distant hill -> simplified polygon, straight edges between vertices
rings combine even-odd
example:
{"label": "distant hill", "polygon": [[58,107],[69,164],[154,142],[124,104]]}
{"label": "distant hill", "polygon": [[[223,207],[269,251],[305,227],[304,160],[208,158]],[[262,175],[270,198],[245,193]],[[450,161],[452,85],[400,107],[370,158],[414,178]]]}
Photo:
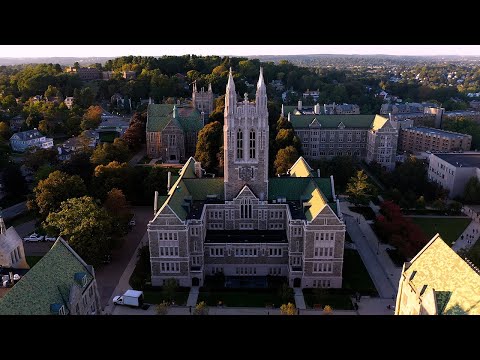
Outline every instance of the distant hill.
{"label": "distant hill", "polygon": [[70,66],[77,62],[81,65],[85,66],[96,63],[102,63],[102,64],[111,59],[113,59],[116,57],[89,57],[85,58],[73,57],[50,57],[28,58],[4,58],[0,57],[0,66],[2,65],[6,66],[10,65],[29,64],[50,63]]}

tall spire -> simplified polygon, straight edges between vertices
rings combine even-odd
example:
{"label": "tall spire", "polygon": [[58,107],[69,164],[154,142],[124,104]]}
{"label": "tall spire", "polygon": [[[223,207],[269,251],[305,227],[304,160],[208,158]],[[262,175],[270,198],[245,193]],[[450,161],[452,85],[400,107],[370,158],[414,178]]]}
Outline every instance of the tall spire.
{"label": "tall spire", "polygon": [[263,67],[260,67],[260,72],[259,79],[257,85],[257,91],[262,88],[264,89],[266,88],[263,75]]}
{"label": "tall spire", "polygon": [[264,113],[267,109],[267,99],[266,88],[263,76],[263,69],[261,66],[260,71],[259,79],[257,84],[256,101],[257,112],[260,113]]}
{"label": "tall spire", "polygon": [[208,88],[208,92],[212,92],[211,82],[210,84],[209,82]]}
{"label": "tall spire", "polygon": [[234,113],[234,109],[236,105],[236,93],[235,86],[232,73],[232,69],[230,66],[229,76],[226,88],[225,101],[225,112],[224,110],[225,115],[228,114],[232,114]]}

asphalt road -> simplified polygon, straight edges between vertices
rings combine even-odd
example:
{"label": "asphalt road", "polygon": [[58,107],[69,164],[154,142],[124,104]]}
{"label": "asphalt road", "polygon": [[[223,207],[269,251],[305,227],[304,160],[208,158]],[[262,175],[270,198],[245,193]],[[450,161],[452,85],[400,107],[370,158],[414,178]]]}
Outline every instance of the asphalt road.
{"label": "asphalt road", "polygon": [[9,219],[21,214],[27,211],[26,201],[19,203],[10,207],[3,209],[1,213],[4,219]]}
{"label": "asphalt road", "polygon": [[136,256],[136,250],[142,238],[145,234],[148,222],[153,218],[153,206],[139,206],[131,208],[135,214],[136,223],[131,232],[128,233],[121,248],[112,251],[112,259],[111,263],[95,269],[97,284],[102,305],[102,308],[106,306],[111,298],[114,296],[113,292],[116,287],[132,256]]}

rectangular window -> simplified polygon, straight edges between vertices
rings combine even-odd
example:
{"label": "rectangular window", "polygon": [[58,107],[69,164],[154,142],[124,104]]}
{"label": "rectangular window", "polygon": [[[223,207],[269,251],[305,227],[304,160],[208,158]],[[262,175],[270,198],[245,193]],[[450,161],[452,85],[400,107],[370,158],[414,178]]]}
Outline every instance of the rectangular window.
{"label": "rectangular window", "polygon": [[214,247],[210,248],[210,256],[213,257],[223,257],[224,255],[224,248],[217,247]]}
{"label": "rectangular window", "polygon": [[193,266],[197,266],[200,265],[201,260],[200,262],[201,257],[199,256],[194,256],[190,259],[192,259],[192,264]]}
{"label": "rectangular window", "polygon": [[239,129],[237,132],[237,159],[243,159],[243,134],[242,130]]}
{"label": "rectangular window", "polygon": [[256,149],[256,143],[255,145],[256,139],[256,134],[254,130],[251,130],[250,133],[250,158],[253,159],[256,157],[255,151]]}
{"label": "rectangular window", "polygon": [[169,136],[169,146],[175,146],[176,144],[176,135],[172,134],[170,135]]}
{"label": "rectangular window", "polygon": [[274,257],[281,257],[282,255],[282,248],[269,248],[269,256]]}
{"label": "rectangular window", "polygon": [[160,265],[162,274],[163,273],[176,273],[180,272],[180,263],[178,262],[161,262]]}

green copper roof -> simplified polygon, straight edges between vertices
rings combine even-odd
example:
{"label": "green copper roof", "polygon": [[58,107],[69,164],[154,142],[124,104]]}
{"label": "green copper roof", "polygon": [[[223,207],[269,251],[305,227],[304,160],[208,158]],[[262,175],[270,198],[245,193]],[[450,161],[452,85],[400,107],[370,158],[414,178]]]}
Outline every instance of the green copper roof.
{"label": "green copper roof", "polygon": [[147,121],[146,130],[150,132],[160,132],[172,121],[185,131],[199,131],[203,126],[203,122],[201,118],[201,115],[197,109],[189,107],[176,107],[176,118],[173,117],[173,112],[174,104],[149,104],[147,112]]}
{"label": "green copper roof", "polygon": [[220,200],[224,200],[224,178],[211,178],[183,179],[183,183],[185,184],[189,191],[194,201],[207,199],[207,195],[218,195]]}
{"label": "green copper roof", "polygon": [[291,115],[291,123],[294,128],[308,128],[312,121],[316,119],[321,126],[321,128],[337,128],[341,122],[344,124],[346,128],[370,128],[375,117],[375,115]]}
{"label": "green copper roof", "polygon": [[11,290],[6,293],[4,297],[0,298],[0,315],[52,315],[51,308],[59,307],[58,304],[65,305],[66,312],[69,312],[68,305],[69,297],[72,286],[80,286],[74,278],[80,273],[85,273],[87,277],[87,285],[91,282],[93,278],[89,270],[80,259],[63,240],[58,239],[47,254],[18,281]]}
{"label": "green copper roof", "polygon": [[273,200],[279,197],[286,197],[288,201],[298,201],[304,194],[308,185],[312,182],[316,184],[325,197],[329,200],[332,200],[332,195],[330,182],[330,178],[292,177],[275,177],[273,178],[269,178],[268,199]]}

